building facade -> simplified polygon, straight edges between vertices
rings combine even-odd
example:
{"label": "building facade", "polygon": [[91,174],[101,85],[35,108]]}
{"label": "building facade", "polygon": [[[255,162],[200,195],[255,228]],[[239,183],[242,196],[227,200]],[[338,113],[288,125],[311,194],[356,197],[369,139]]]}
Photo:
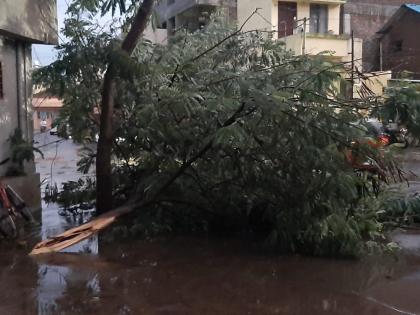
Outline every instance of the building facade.
{"label": "building facade", "polygon": [[208,22],[210,15],[218,10],[223,10],[224,15],[231,21],[236,21],[237,7],[237,0],[158,0],[155,8],[159,21],[159,23],[162,28],[167,30],[168,36],[172,35],[179,29],[188,29],[192,31],[197,30]]}
{"label": "building facade", "polygon": [[410,78],[416,80],[420,80],[420,42],[415,31],[420,25],[420,5],[406,4],[399,9],[378,32],[379,40],[379,68],[386,70],[391,70],[395,78],[401,77],[403,73]]}
{"label": "building facade", "polygon": [[354,38],[352,49],[352,40],[350,35],[343,32],[341,15],[342,5],[346,2],[342,0],[326,0],[322,1],[316,0],[301,1],[297,0],[278,1],[266,0],[239,0],[237,9],[238,11],[238,23],[241,24],[258,9],[258,14],[254,14],[244,27],[244,30],[251,30],[256,29],[262,31],[271,32],[273,38],[284,41],[287,49],[290,49],[299,55],[303,54],[314,55],[324,52],[330,52],[333,59],[342,62],[350,61],[352,57],[351,53],[354,51],[354,59],[357,63],[362,57],[362,39]]}
{"label": "building facade", "polygon": [[[56,0],[1,0],[0,5],[0,177],[4,176],[10,164],[10,144],[8,140],[11,134],[18,128],[22,131],[23,136],[28,142],[32,142],[33,136],[32,111],[31,107],[32,99],[31,66],[32,67],[31,44],[58,44]],[[36,179],[34,163],[27,163],[25,171],[28,176],[32,176]],[[15,187],[19,190],[21,184],[15,183]],[[21,181],[29,183],[28,179]]]}
{"label": "building facade", "polygon": [[45,126],[46,130],[50,130],[54,122],[59,116],[61,110],[63,106],[63,102],[58,98],[54,97],[50,97],[39,95],[34,95],[32,102],[33,114],[33,125],[35,133],[41,133],[41,126]]}
{"label": "building facade", "polygon": [[365,71],[375,71],[380,69],[379,60],[379,42],[376,34],[404,3],[420,4],[420,0],[347,0],[343,7],[343,20],[345,21],[346,27],[354,31],[356,37],[363,39],[363,56],[364,54],[363,65]]}
{"label": "building facade", "polygon": [[[195,30],[206,24],[210,14],[218,9],[224,11],[229,21],[236,22],[238,26],[243,26],[243,31],[259,30],[268,34],[275,39],[279,39],[285,42],[287,48],[298,54],[305,54],[314,55],[328,50],[339,61],[351,61],[352,43],[349,32],[343,33],[342,16],[344,0],[286,0],[282,1],[266,0],[159,0],[155,9],[160,21],[160,25],[167,29],[168,36],[172,35],[177,29],[184,28]],[[354,60],[359,61],[362,57],[362,39],[355,38],[353,43],[354,51]],[[252,14],[257,10],[258,14]]]}

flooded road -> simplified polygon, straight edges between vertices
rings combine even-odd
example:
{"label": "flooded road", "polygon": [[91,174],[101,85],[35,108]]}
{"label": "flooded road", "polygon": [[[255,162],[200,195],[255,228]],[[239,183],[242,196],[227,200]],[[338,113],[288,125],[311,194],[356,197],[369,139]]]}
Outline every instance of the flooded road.
{"label": "flooded road", "polygon": [[391,258],[373,259],[362,261],[341,261],[296,257],[281,257],[260,255],[247,246],[230,241],[212,241],[201,239],[174,239],[164,241],[109,244],[100,247],[100,254],[57,254],[35,259],[25,256],[26,250],[15,250],[12,255],[6,252],[0,259],[0,288],[3,300],[0,304],[0,314],[420,314],[420,257],[395,260]]}
{"label": "flooded road", "polygon": [[[296,256],[278,256],[259,253],[255,245],[230,240],[178,238],[152,241],[106,242],[99,237],[88,241],[63,253],[34,258],[26,256],[33,244],[23,244],[1,248],[0,265],[0,315],[55,314],[242,314],[420,314],[420,233],[397,233],[394,237],[407,250],[396,257],[372,257],[359,261],[319,259]],[[78,178],[79,174],[74,173],[78,147],[68,141],[56,147],[48,146],[44,160],[38,160],[38,170],[44,178],[52,178],[58,183],[64,179]],[[44,238],[63,230],[87,218],[59,216],[56,205],[45,206],[42,214],[43,222],[39,234]]]}

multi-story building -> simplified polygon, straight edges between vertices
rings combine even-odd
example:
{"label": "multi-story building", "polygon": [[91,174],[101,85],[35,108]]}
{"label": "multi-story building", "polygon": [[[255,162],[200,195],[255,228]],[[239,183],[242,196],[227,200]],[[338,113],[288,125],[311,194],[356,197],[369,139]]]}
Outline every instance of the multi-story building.
{"label": "multi-story building", "polygon": [[[218,8],[225,11],[229,20],[234,21],[240,26],[247,20],[243,30],[258,30],[266,32],[275,39],[279,39],[285,42],[287,48],[292,50],[297,54],[317,54],[324,51],[330,51],[336,59],[347,61],[351,59],[352,48],[350,35],[343,32],[342,17],[342,7],[345,2],[344,0],[287,0],[281,1],[263,0],[160,0],[155,8],[162,26],[168,29],[169,36],[178,28],[198,29],[207,22],[209,15]],[[355,60],[361,60],[362,40],[355,38],[354,43],[354,50]],[[256,9],[259,12],[248,19]]]}
{"label": "multi-story building", "polygon": [[[371,56],[366,57],[363,48],[363,38],[370,39],[360,25],[356,25],[360,12],[354,8],[356,3],[362,1],[356,0],[240,0],[235,1],[221,0],[161,0],[156,7],[156,11],[161,21],[162,26],[168,29],[169,36],[178,28],[186,27],[192,30],[198,29],[201,25],[206,23],[209,14],[219,8],[226,10],[229,20],[236,20],[238,27],[243,27],[243,31],[257,30],[264,32],[273,39],[283,41],[286,47],[298,55],[304,54],[313,55],[324,53],[333,61],[344,62],[351,70],[351,64],[361,72],[365,63]],[[375,91],[382,91],[382,85],[391,75],[387,73],[376,73],[372,76],[374,81],[364,84],[357,80],[353,95],[357,94],[357,85],[369,85]],[[372,27],[367,33],[374,35],[379,28]],[[382,0],[366,0],[366,2],[378,2],[377,7]],[[369,27],[361,22],[364,27]],[[375,81],[380,81],[378,86]],[[369,69],[380,70],[371,67]],[[390,2],[399,0],[388,0]],[[364,35],[361,39],[359,35]]]}
{"label": "multi-story building", "polygon": [[163,28],[167,29],[169,36],[173,34],[177,29],[184,28],[191,30],[195,30],[206,24],[211,14],[217,10],[223,10],[226,16],[232,21],[236,21],[236,13],[237,11],[236,6],[237,0],[158,0],[155,10],[159,18],[160,24]]}
{"label": "multi-story building", "polygon": [[280,1],[264,0],[239,0],[237,9],[238,11],[238,23],[241,24],[257,9],[259,14],[254,14],[244,27],[244,30],[251,30],[255,29],[272,33],[272,37],[284,41],[287,48],[292,50],[297,54],[305,54],[314,55],[323,52],[330,52],[333,58],[339,61],[350,61],[352,56],[352,50],[354,53],[354,59],[357,63],[362,57],[362,42],[359,38],[354,38],[352,48],[352,40],[350,34],[343,33],[343,28],[341,16],[342,5],[346,2],[342,0],[309,0],[305,1],[295,0]]}
{"label": "multi-story building", "polygon": [[[32,100],[31,68],[32,64],[31,53],[31,45],[35,43],[40,44],[58,44],[56,1],[48,0],[0,0],[0,7],[0,177],[4,176],[11,164],[10,157],[10,145],[9,138],[16,128],[21,130],[24,138],[32,144],[33,135],[32,112],[31,106]],[[8,179],[2,178],[2,181],[8,180],[13,182],[14,187],[30,202],[35,199],[39,200],[39,177],[35,172],[34,163],[26,163],[25,170],[27,177],[22,178]]]}

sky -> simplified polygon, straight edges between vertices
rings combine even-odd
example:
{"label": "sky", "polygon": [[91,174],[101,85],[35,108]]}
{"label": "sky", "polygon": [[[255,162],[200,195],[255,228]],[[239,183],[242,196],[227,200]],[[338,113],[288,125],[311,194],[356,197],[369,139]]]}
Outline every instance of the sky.
{"label": "sky", "polygon": [[[32,56],[34,65],[39,65],[44,66],[49,64],[56,59],[56,54],[54,46],[46,45],[32,45]],[[65,13],[67,9],[67,0],[57,0],[57,12],[59,32],[63,26],[64,19],[65,17]]]}
{"label": "sky", "polygon": [[[56,56],[57,54],[54,45],[32,45],[32,53],[33,65],[45,66],[56,60]],[[61,29],[63,28],[65,16],[68,6],[71,0],[57,0],[57,17],[58,21],[59,41],[61,42],[64,36],[61,33]],[[109,24],[112,19],[111,13],[108,13],[103,16],[99,17],[95,20],[101,25],[105,27]],[[119,17],[118,10],[113,17],[117,18]],[[36,1],[38,0],[31,0]]]}

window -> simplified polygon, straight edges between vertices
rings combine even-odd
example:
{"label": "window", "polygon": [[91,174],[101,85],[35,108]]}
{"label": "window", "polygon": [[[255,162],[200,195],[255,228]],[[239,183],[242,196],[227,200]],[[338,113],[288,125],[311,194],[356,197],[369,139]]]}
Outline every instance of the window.
{"label": "window", "polygon": [[4,98],[3,83],[3,75],[2,68],[2,64],[0,61],[0,99],[3,99]]}
{"label": "window", "polygon": [[37,112],[38,119],[45,120],[49,119],[51,115],[50,112],[46,112],[40,111],[42,112]]}
{"label": "window", "polygon": [[403,41],[401,40],[397,40],[392,43],[392,47],[394,52],[401,52],[403,49]]}
{"label": "window", "polygon": [[318,4],[311,4],[310,7],[310,33],[319,33],[324,34],[328,32],[328,5]]}
{"label": "window", "polygon": [[168,22],[169,22],[168,25],[168,31],[169,35],[173,35],[175,34],[175,30],[176,22],[175,17],[171,17],[173,18],[170,18]]}
{"label": "window", "polygon": [[168,5],[170,5],[174,4],[175,0],[168,0]]}

